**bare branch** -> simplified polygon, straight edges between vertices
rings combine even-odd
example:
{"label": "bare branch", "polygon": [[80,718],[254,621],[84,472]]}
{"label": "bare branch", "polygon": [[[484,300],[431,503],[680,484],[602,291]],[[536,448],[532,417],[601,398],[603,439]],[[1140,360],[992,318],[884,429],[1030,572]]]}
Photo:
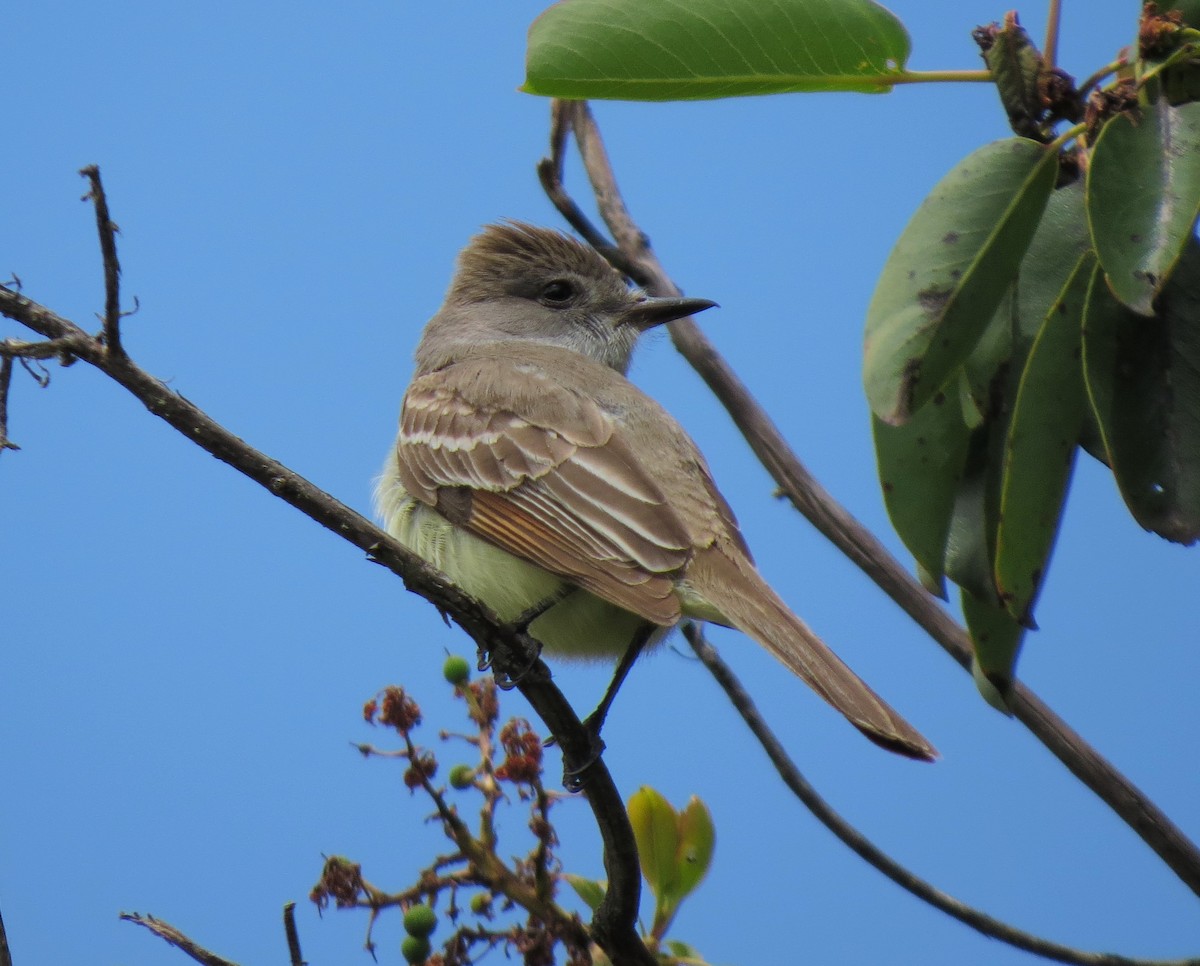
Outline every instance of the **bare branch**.
{"label": "bare branch", "polygon": [[697,656],[707,667],[767,753],[783,781],[819,822],[866,862],[918,898],[986,936],[1052,960],[1084,966],[1200,966],[1200,959],[1164,961],[1131,958],[1113,954],[1084,951],[1061,945],[1015,928],[941,891],[892,859],[850,824],[809,784],[759,713],[751,698],[696,624],[688,622],[682,631]]}
{"label": "bare branch", "polygon": [[[799,512],[879,586],[958,663],[969,671],[971,654],[968,637],[886,548],[812,477],[748,389],[691,318],[669,323],[674,345],[703,378],[743,434],[756,456]],[[1200,896],[1200,849],[1141,791],[1040,700],[1029,688],[1018,682],[1009,703],[1014,714],[1058,759],[1143,839],[1193,892]],[[602,216],[623,256],[612,263],[654,295],[680,295],[623,203],[596,124],[586,102],[562,102],[562,118],[569,119]],[[573,201],[564,209],[556,199],[570,199],[559,178],[549,196],[567,220],[583,216]],[[543,178],[562,171],[562,158],[554,158],[538,167]]]}
{"label": "bare branch", "polygon": [[2,917],[0,915],[0,966],[13,966],[13,962]]}
{"label": "bare branch", "polygon": [[6,287],[0,286],[0,312],[49,340],[70,340],[74,354],[118,382],[148,409],[212,455],[252,479],[323,526],[358,547],[400,577],[407,588],[433,603],[442,613],[450,615],[492,659],[498,673],[521,674],[516,685],[558,741],[565,762],[572,768],[583,763],[584,791],[601,833],[609,888],[591,923],[594,940],[617,962],[651,966],[654,960],[635,930],[640,893],[640,875],[635,842],[621,796],[574,710],[551,680],[550,671],[540,659],[529,660],[539,652],[536,642],[524,633],[502,624],[487,608],[458,589],[447,578],[361,516],[296,473],[252,447],[120,353],[51,310]]}
{"label": "bare branch", "polygon": [[[0,356],[0,454],[6,449],[17,450],[21,448],[9,439],[8,432],[8,396],[11,383],[12,371],[12,359],[9,355]],[[0,966],[4,966],[4,962],[0,959]]]}
{"label": "bare branch", "polygon": [[116,249],[115,234],[119,230],[110,217],[108,204],[101,180],[99,169],[96,165],[88,165],[78,173],[89,180],[90,188],[84,199],[93,201],[103,263],[105,291],[105,309],[103,319],[104,342],[114,355],[124,354],[120,339],[120,267]]}
{"label": "bare branch", "polygon": [[289,952],[289,966],[307,966],[301,952],[299,938],[295,920],[295,901],[290,901],[285,904],[283,911],[285,934]]}
{"label": "bare branch", "polygon": [[170,924],[149,915],[120,913],[119,919],[142,926],[183,952],[195,961],[206,966],[238,966],[232,961],[224,958],[202,947]]}

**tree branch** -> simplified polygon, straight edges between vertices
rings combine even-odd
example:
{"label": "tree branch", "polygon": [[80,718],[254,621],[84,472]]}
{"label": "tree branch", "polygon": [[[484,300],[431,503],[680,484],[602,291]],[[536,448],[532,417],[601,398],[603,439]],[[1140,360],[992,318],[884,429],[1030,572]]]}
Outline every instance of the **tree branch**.
{"label": "tree branch", "polygon": [[283,914],[285,934],[289,952],[289,966],[308,966],[302,956],[297,928],[295,921],[295,901],[289,901],[284,905]]}
{"label": "tree branch", "polygon": [[[8,435],[8,400],[12,374],[12,357],[7,355],[0,355],[0,454],[6,449],[19,449],[20,447],[11,441]],[[0,966],[5,966],[1,961]]]}
{"label": "tree branch", "polygon": [[117,255],[115,238],[117,227],[110,217],[106,196],[101,181],[99,169],[96,165],[89,165],[78,172],[89,181],[90,189],[84,200],[91,200],[95,211],[103,264],[106,300],[103,321],[104,343],[114,355],[121,355],[124,351],[121,345],[119,323],[121,318],[119,288],[120,267]]}
{"label": "tree branch", "polygon": [[[722,403],[760,461],[799,512],[883,590],[959,664],[970,671],[971,651],[967,633],[941,608],[884,546],[812,477],[749,390],[690,318],[669,323],[673,343]],[[1059,760],[1143,839],[1193,892],[1200,896],[1200,850],[1154,803],[1024,685],[1016,683],[1009,704],[1015,715]],[[599,238],[602,255],[613,249],[570,198],[562,182],[566,126],[573,132],[599,208],[620,253],[610,261],[655,296],[680,294],[623,203],[597,126],[586,102],[555,101],[552,113],[551,157],[539,164],[538,174],[559,211],[586,239]]]}
{"label": "tree branch", "polygon": [[0,915],[0,966],[13,966],[13,962],[2,917]]}
{"label": "tree branch", "polygon": [[[635,842],[621,796],[574,710],[552,681],[548,667],[537,657],[538,645],[530,636],[500,623],[490,610],[458,589],[447,578],[354,511],[285,466],[253,448],[134,363],[119,346],[119,313],[106,312],[103,334],[92,337],[79,326],[8,287],[0,285],[0,314],[20,323],[54,344],[69,344],[71,356],[87,362],[120,384],[153,413],[212,455],[253,480],[318,523],[359,548],[402,579],[406,587],[454,619],[490,658],[499,674],[518,678],[515,684],[559,742],[567,768],[582,769],[583,790],[601,832],[609,888],[591,923],[594,939],[615,962],[651,965],[655,961],[635,930],[640,893],[640,875]],[[112,242],[112,225],[97,171],[90,196],[105,213],[97,219],[106,268],[106,307],[116,305],[115,247],[110,260],[106,245]]]}
{"label": "tree branch", "polygon": [[204,966],[237,966],[239,965],[210,951],[201,946],[173,926],[150,915],[143,916],[138,913],[120,913],[120,920],[131,922],[144,927]]}
{"label": "tree branch", "polygon": [[870,865],[916,897],[986,936],[1046,958],[1079,966],[1200,966],[1200,959],[1163,961],[1131,958],[1113,954],[1080,950],[1053,942],[1016,928],[981,911],[938,889],[892,859],[838,814],[805,779],[760,714],[749,695],[695,623],[684,624],[683,633],[693,650],[718,682],[766,752],[785,783],[821,824]]}

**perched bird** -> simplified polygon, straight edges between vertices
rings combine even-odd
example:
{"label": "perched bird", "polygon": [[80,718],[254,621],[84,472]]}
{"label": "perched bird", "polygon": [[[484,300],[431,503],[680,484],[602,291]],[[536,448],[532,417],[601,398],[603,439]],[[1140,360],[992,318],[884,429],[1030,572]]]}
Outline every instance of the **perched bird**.
{"label": "perched bird", "polygon": [[528,630],[550,656],[622,658],[612,684],[589,724],[598,732],[616,688],[641,649],[657,641],[686,616],[737,628],[760,643],[873,741],[900,754],[929,761],[937,754],[928,742],[851,671],[781,600],[758,573],[732,512],[696,445],[671,415],[625,378],[635,341],[648,328],[712,307],[711,301],[691,298],[653,298],[630,286],[593,249],[557,232],[516,222],[486,227],[462,252],[444,304],[426,326],[415,354],[416,371],[403,400],[399,431],[378,486],[376,501],[389,533],[507,621],[528,620]]}

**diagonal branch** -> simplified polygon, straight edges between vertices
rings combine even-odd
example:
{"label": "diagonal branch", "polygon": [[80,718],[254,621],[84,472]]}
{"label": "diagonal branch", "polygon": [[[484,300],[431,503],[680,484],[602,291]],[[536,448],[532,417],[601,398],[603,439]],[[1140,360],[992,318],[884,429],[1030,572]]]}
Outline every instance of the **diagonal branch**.
{"label": "diagonal branch", "polygon": [[1131,958],[1113,954],[1080,950],[1050,941],[1016,928],[958,900],[917,876],[882,851],[837,813],[805,779],[760,714],[749,695],[696,624],[688,622],[682,631],[697,656],[713,675],[766,752],[785,783],[812,814],[843,843],[872,866],[913,895],[982,934],[1028,952],[1053,960],[1078,966],[1200,966],[1200,959],[1163,961]]}
{"label": "diagonal branch", "polygon": [[224,958],[199,945],[175,927],[164,921],[149,915],[144,916],[138,913],[121,913],[119,918],[123,921],[131,922],[144,927],[184,953],[202,966],[238,966],[232,961]]}
{"label": "diagonal branch", "polygon": [[[691,319],[669,323],[673,343],[722,403],[760,461],[799,512],[883,590],[959,664],[970,671],[971,651],[967,635],[878,540],[820,486],[793,452],[779,430],[740,379]],[[1142,838],[1192,891],[1200,896],[1200,850],[1152,801],[1024,685],[1017,682],[1009,703],[1014,715],[1068,768]],[[624,205],[597,126],[586,102],[553,102],[551,147],[559,152],[539,165],[539,175],[558,211],[587,239],[598,238],[602,255],[613,249],[570,198],[561,182],[566,127],[573,132],[600,210],[620,253],[610,261],[655,296],[680,294]]]}
{"label": "diagonal branch", "polygon": [[[447,578],[354,511],[291,470],[252,447],[133,362],[124,351],[115,352],[108,325],[102,337],[92,337],[79,326],[8,287],[0,286],[0,315],[7,316],[54,343],[70,345],[70,355],[92,365],[129,391],[148,409],[212,455],[236,469],[399,576],[407,588],[433,603],[444,614],[449,614],[492,659],[499,673],[521,674],[516,685],[559,742],[567,767],[583,763],[583,789],[601,833],[609,888],[592,921],[593,937],[615,962],[652,966],[654,960],[635,930],[640,893],[640,873],[635,842],[622,799],[603,760],[596,755],[588,733],[540,660],[529,661],[539,645],[527,635],[501,623],[487,608],[458,589]],[[92,194],[98,204],[104,199],[97,175]],[[106,304],[114,305],[115,291],[106,292]]]}

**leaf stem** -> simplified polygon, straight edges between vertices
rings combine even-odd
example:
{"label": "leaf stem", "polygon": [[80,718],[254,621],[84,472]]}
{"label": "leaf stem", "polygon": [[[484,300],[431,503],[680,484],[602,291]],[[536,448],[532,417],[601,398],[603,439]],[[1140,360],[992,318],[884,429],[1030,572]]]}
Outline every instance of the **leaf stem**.
{"label": "leaf stem", "polygon": [[891,74],[880,75],[876,78],[863,78],[867,80],[889,85],[913,83],[938,82],[974,82],[991,83],[993,78],[989,70],[961,70],[915,71],[904,70]]}
{"label": "leaf stem", "polygon": [[1099,85],[1101,81],[1125,67],[1129,61],[1123,56],[1115,59],[1102,67],[1092,74],[1079,86],[1078,91],[1081,97],[1085,96],[1090,89]]}
{"label": "leaf stem", "polygon": [[1200,52],[1200,43],[1192,41],[1178,48],[1164,60],[1154,65],[1140,75],[1137,83],[1141,86],[1167,69],[1174,66],[1184,60],[1195,58]]}

